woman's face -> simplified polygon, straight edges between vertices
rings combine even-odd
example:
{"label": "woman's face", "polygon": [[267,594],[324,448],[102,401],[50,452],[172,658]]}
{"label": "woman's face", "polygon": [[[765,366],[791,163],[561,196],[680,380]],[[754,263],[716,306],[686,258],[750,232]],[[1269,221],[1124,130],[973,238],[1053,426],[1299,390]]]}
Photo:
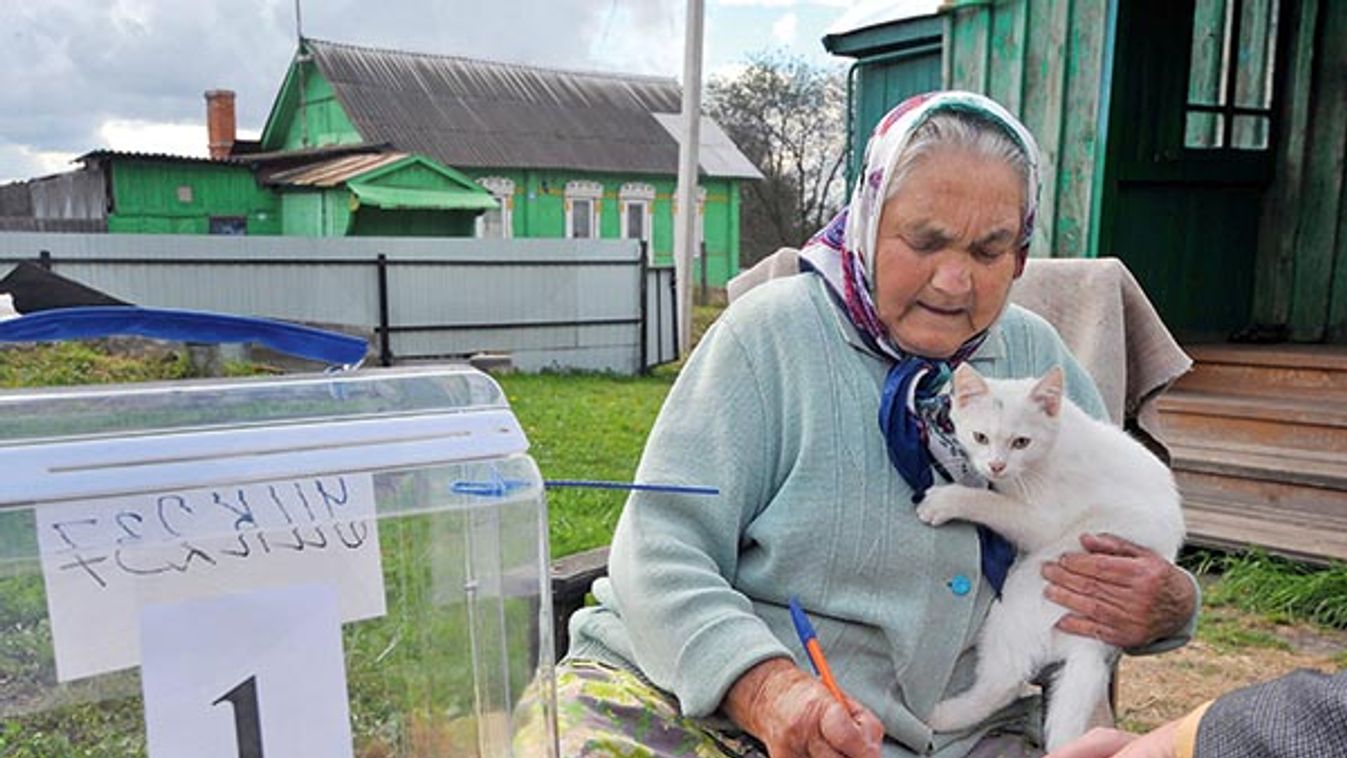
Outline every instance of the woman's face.
{"label": "woman's face", "polygon": [[935,149],[912,167],[895,195],[884,204],[878,228],[875,265],[875,298],[877,311],[891,338],[905,351],[932,358],[947,358],[971,337],[988,327],[1000,315],[1014,277],[1021,222],[1022,181],[1010,165],[957,148]]}

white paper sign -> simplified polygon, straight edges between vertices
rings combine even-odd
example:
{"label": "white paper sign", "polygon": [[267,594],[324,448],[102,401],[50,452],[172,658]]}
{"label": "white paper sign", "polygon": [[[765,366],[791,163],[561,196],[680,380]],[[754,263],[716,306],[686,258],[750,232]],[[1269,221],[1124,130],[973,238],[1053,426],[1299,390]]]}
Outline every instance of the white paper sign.
{"label": "white paper sign", "polygon": [[353,753],[337,594],[330,585],[298,585],[171,604],[145,606],[140,615],[142,679],[149,758],[307,758],[351,758]]}
{"label": "white paper sign", "polygon": [[341,620],[348,621],[384,615],[385,602],[371,474],[314,477],[274,482],[44,505],[37,508],[36,519],[59,681],[70,680],[138,665],[138,611],[143,606],[300,583],[327,584],[336,588]]}

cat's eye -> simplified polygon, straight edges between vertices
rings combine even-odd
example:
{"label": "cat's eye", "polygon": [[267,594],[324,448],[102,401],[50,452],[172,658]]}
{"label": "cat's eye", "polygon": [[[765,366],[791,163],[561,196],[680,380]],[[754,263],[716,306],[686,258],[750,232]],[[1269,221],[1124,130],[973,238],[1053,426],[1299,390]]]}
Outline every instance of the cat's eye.
{"label": "cat's eye", "polygon": [[989,442],[988,438],[984,433],[980,432],[973,432],[973,438],[975,442],[981,445],[985,445]]}
{"label": "cat's eye", "polygon": [[1012,448],[1017,450],[1027,448],[1031,442],[1031,438],[1021,436],[1013,439],[1011,445]]}

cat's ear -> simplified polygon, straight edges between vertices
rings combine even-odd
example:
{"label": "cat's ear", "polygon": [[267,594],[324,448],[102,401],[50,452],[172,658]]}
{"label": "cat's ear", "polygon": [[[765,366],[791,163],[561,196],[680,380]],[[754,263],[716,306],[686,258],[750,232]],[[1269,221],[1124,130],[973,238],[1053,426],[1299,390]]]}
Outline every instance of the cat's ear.
{"label": "cat's ear", "polygon": [[954,371],[952,396],[955,406],[961,408],[979,396],[987,394],[989,390],[988,386],[982,376],[967,363],[963,363]]}
{"label": "cat's ear", "polygon": [[1056,417],[1060,411],[1062,401],[1064,385],[1064,370],[1059,366],[1055,366],[1041,377],[1030,393],[1030,398],[1041,407],[1045,414],[1050,417]]}

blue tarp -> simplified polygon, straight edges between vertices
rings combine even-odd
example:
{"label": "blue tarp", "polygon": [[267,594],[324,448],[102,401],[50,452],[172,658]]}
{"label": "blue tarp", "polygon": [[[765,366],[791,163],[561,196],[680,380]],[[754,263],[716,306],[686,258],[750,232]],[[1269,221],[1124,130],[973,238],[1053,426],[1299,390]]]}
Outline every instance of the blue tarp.
{"label": "blue tarp", "polygon": [[368,344],[361,338],[278,321],[208,312],[123,306],[61,308],[41,311],[0,322],[0,342],[44,342],[103,337],[119,335],[208,344],[253,342],[289,355],[320,361],[336,366],[356,366],[364,360]]}

